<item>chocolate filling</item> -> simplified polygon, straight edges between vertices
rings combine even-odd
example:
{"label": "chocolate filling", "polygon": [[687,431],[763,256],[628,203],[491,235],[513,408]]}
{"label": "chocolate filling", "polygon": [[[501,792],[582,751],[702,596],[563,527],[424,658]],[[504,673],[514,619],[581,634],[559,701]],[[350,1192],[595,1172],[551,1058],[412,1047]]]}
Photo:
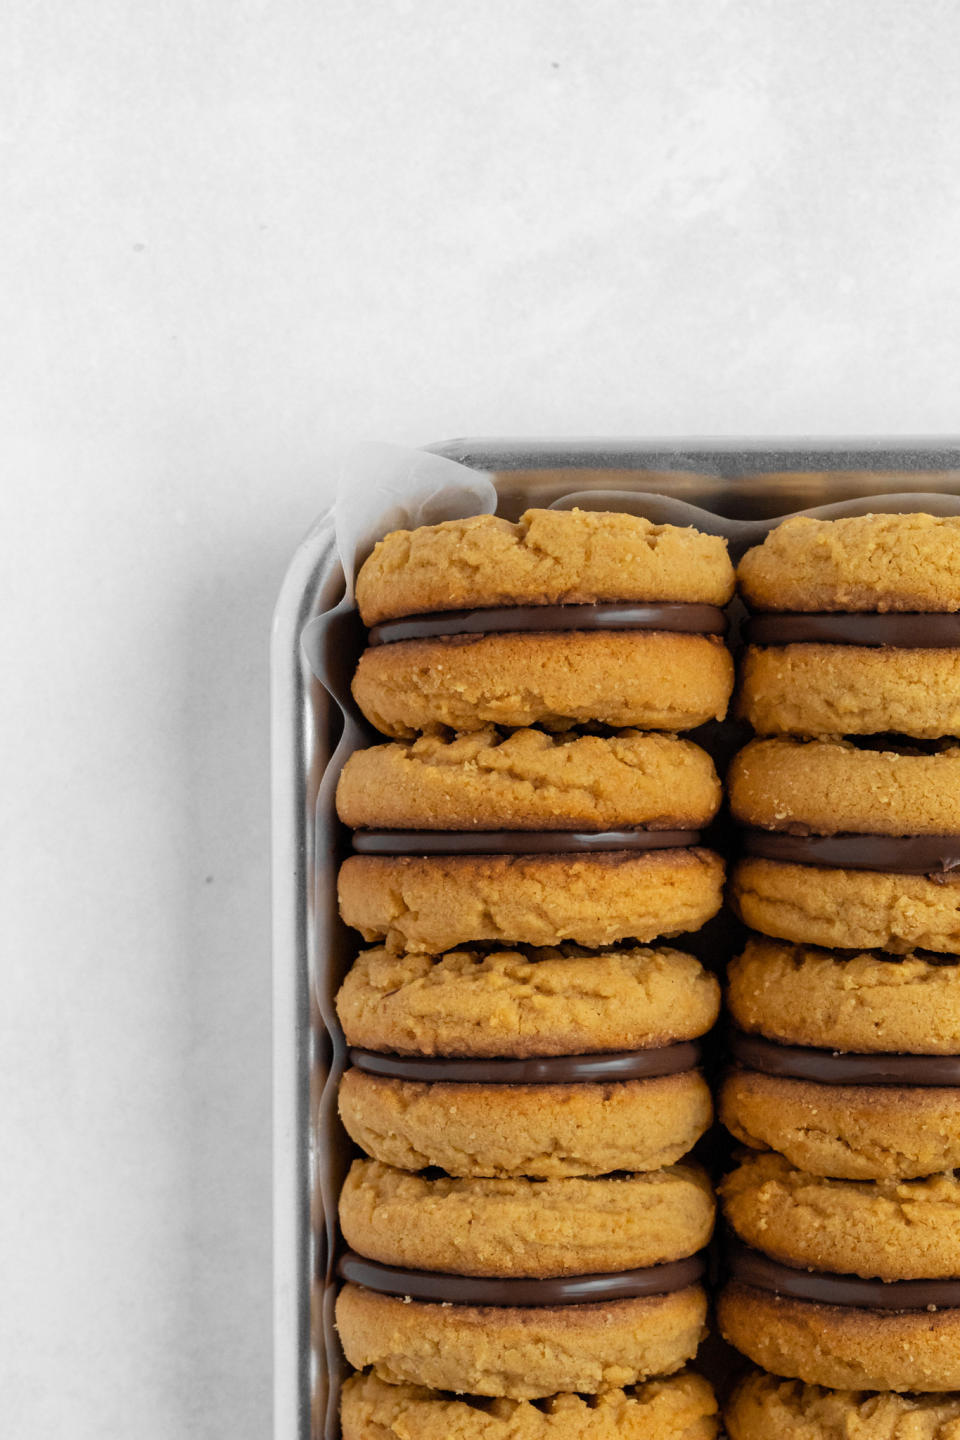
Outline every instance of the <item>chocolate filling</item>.
{"label": "chocolate filling", "polygon": [[791,834],[786,832],[750,828],[742,831],[745,854],[783,862],[847,869],[882,871],[910,875],[928,875],[940,879],[960,866],[960,835],[919,835],[911,836],[867,835],[844,833],[828,836]]}
{"label": "chocolate filling", "polygon": [[795,643],[813,643],[902,648],[960,648],[960,614],[932,613],[765,613],[752,616],[744,625],[742,633],[746,643],[760,645],[783,645]]}
{"label": "chocolate filling", "polygon": [[490,1058],[440,1058],[386,1054],[358,1049],[348,1051],[351,1064],[368,1074],[409,1081],[491,1084],[571,1084],[587,1082],[611,1082],[662,1076],[689,1071],[700,1064],[701,1046],[695,1040],[643,1051],[516,1059]]}
{"label": "chocolate filling", "polygon": [[731,1056],[742,1066],[772,1076],[812,1081],[825,1084],[935,1087],[939,1086],[960,1087],[960,1055],[866,1054],[834,1051],[774,1042],[766,1038],[734,1030],[728,1039]]}
{"label": "chocolate filling", "polygon": [[924,1310],[960,1307],[960,1279],[883,1281],[800,1269],[775,1261],[737,1240],[729,1239],[725,1251],[730,1278],[744,1284],[782,1296],[820,1304],[885,1311]]}
{"label": "chocolate filling", "polygon": [[374,646],[402,641],[454,636],[514,632],[640,630],[723,635],[726,631],[726,616],[721,608],[707,604],[685,603],[656,604],[587,604],[515,606],[428,613],[386,621],[369,629],[368,644]]}
{"label": "chocolate filling", "polygon": [[458,831],[374,830],[353,831],[352,846],[357,854],[396,855],[529,854],[624,851],[644,851],[679,848],[699,845],[701,838],[700,830],[654,829],[590,832],[566,831]]}
{"label": "chocolate filling", "polygon": [[566,1306],[656,1296],[679,1291],[699,1281],[705,1272],[705,1258],[703,1254],[643,1269],[615,1273],[538,1279],[476,1278],[396,1268],[374,1262],[349,1251],[340,1258],[337,1268],[340,1278],[378,1293],[432,1303],[519,1308]]}

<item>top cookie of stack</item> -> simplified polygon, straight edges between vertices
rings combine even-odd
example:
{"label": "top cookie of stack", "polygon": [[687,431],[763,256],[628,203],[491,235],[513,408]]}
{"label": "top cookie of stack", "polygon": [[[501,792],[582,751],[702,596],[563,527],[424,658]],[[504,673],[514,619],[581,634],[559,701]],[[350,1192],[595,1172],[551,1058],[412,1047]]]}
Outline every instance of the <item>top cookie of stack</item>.
{"label": "top cookie of stack", "polygon": [[516,524],[488,514],[392,534],[379,542],[357,578],[357,602],[364,624],[373,627],[355,678],[354,695],[365,716],[386,735],[400,739],[445,728],[470,732],[492,725],[513,728],[535,725],[558,731],[590,722],[683,732],[725,712],[732,687],[732,663],[723,642],[724,618],[720,609],[733,595],[733,573],[723,539],[621,513],[530,510]]}

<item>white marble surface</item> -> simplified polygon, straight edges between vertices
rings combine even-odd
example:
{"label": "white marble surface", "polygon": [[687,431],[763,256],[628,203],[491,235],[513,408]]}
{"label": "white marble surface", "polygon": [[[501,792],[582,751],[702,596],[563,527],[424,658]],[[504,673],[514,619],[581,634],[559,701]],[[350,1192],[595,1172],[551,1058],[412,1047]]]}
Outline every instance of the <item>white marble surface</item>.
{"label": "white marble surface", "polygon": [[342,449],[362,436],[412,443],[461,434],[957,432],[960,10],[948,0],[795,0],[486,0],[302,0],[12,1],[0,56],[6,190],[0,235],[5,649],[3,903],[5,1002],[0,1012],[0,1382],[4,1435],[79,1440],[265,1440],[270,1414],[270,983],[268,886],[267,639],[271,605],[289,552],[331,494]]}

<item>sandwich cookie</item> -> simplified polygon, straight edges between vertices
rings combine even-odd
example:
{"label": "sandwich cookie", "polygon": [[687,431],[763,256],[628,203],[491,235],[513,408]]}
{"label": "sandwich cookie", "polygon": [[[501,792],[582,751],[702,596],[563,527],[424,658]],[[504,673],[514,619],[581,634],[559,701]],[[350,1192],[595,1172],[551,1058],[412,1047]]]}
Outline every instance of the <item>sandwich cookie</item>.
{"label": "sandwich cookie", "polygon": [[960,1167],[960,963],[934,956],[908,955],[901,959],[879,953],[846,954],[752,937],[742,955],[729,966],[727,1004],[734,1026],[728,1043],[735,1066],[724,1079],[719,1102],[721,1120],[737,1139],[754,1148],[778,1150],[797,1167],[819,1175],[862,1180],[908,1179]]}
{"label": "sandwich cookie", "polygon": [[537,1405],[525,1400],[462,1398],[421,1387],[386,1384],[373,1373],[352,1376],[344,1386],[341,1403],[342,1440],[714,1440],[718,1432],[717,1403],[711,1385],[699,1375],[687,1371],[671,1377],[597,1395],[557,1394]]}
{"label": "sandwich cookie", "polygon": [[960,1395],[908,1395],[858,1390],[831,1390],[753,1370],[740,1382],[724,1408],[724,1423],[729,1440],[852,1440],[960,1440]]}
{"label": "sandwich cookie", "polygon": [[342,917],[371,940],[387,939],[391,947],[430,951],[483,940],[550,946],[568,940],[599,946],[625,938],[644,941],[699,928],[719,909],[723,862],[696,844],[720,803],[720,787],[711,759],[697,746],[676,737],[627,731],[612,735],[551,735],[527,729],[502,737],[493,729],[448,740],[432,736],[357,752],[347,761],[338,786],[338,813],[353,828],[356,854],[342,865],[339,883]]}
{"label": "sandwich cookie", "polygon": [[436,1166],[455,1176],[527,1176],[540,1178],[660,1169],[687,1154],[713,1119],[710,1092],[699,1070],[698,1038],[713,1025],[719,1006],[719,983],[691,956],[674,950],[620,950],[592,954],[567,951],[456,952],[438,957],[363,951],[343,984],[336,1002],[353,1063],[340,1082],[340,1115],[349,1134],[371,1157],[410,1171]]}
{"label": "sandwich cookie", "polygon": [[733,571],[723,539],[679,527],[654,525],[641,518],[613,512],[529,511],[516,524],[488,515],[387,535],[359,571],[356,599],[371,641],[359,664],[352,690],[360,708],[381,731],[398,739],[444,727],[462,731],[493,724],[514,727],[536,724],[559,730],[590,722],[679,731],[725,715],[733,681],[733,665],[723,641],[726,624],[722,608],[733,594]]}
{"label": "sandwich cookie", "polygon": [[896,733],[929,739],[960,732],[960,517],[938,518],[923,514],[862,516],[823,522],[802,517],[787,520],[742,559],[737,574],[742,597],[755,613],[744,630],[748,644],[743,663],[737,713],[761,734],[827,735]]}
{"label": "sandwich cookie", "polygon": [[870,750],[842,741],[801,741],[785,738],[751,742],[734,760],[728,777],[732,813],[744,827],[743,846],[746,856],[735,869],[733,902],[747,925],[773,937],[836,948],[875,948],[904,953],[916,947],[953,955],[960,951],[960,749],[953,743],[924,754],[903,745]]}
{"label": "sandwich cookie", "polygon": [[636,1384],[654,1374],[672,1374],[694,1355],[703,1332],[702,1249],[712,1231],[713,1203],[709,1182],[698,1166],[680,1166],[646,1175],[540,1181],[456,1179],[406,1174],[373,1161],[355,1162],[341,1196],[340,1227],[353,1250],[340,1259],[340,1277],[348,1282],[337,1299],[337,1325],[348,1361],[358,1369],[371,1365],[382,1380],[473,1394],[532,1400],[562,1391],[591,1392]]}
{"label": "sandwich cookie", "polygon": [[960,1184],[952,1173],[914,1181],[861,1183],[826,1179],[795,1170],[782,1156],[767,1154],[746,1159],[719,1187],[725,1216],[738,1238],[726,1254],[731,1280],[719,1301],[718,1318],[722,1334],[751,1359],[776,1374],[834,1388],[943,1392],[960,1386]]}

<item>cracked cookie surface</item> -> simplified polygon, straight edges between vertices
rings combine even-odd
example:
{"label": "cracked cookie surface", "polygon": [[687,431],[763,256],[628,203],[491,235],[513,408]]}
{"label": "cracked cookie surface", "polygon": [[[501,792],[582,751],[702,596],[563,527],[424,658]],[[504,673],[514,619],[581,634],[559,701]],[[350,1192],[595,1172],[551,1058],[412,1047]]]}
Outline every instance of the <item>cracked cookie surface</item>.
{"label": "cracked cookie surface", "polygon": [[356,596],[363,622],[369,626],[388,619],[425,612],[510,605],[647,601],[726,604],[733,594],[733,570],[724,540],[689,528],[655,524],[643,518],[617,512],[531,509],[515,523],[487,514],[391,533],[378,543],[357,576]]}
{"label": "cracked cookie surface", "polygon": [[735,1138],[754,1149],[779,1151],[792,1165],[816,1175],[853,1180],[910,1179],[960,1168],[960,1087],[826,1084],[735,1069],[724,1079],[719,1098],[720,1120]]}
{"label": "cracked cookie surface", "polygon": [[339,819],[351,827],[457,830],[547,829],[648,827],[658,829],[696,829],[710,821],[720,805],[721,789],[712,760],[699,746],[673,736],[626,731],[607,737],[567,732],[556,737],[532,728],[504,734],[490,728],[451,739],[427,735],[413,742],[396,742],[356,751],[347,760],[336,788]]}
{"label": "cracked cookie surface", "polygon": [[747,551],[737,569],[738,586],[746,602],[759,610],[815,612],[954,612],[960,610],[960,516],[938,517],[917,513],[900,515],[880,514],[824,520],[801,516],[788,519],[772,530],[762,544]]}
{"label": "cracked cookie surface", "polygon": [[712,1388],[703,1377],[687,1372],[666,1379],[650,1381],[629,1390],[616,1389],[594,1396],[560,1393],[537,1405],[528,1401],[461,1398],[421,1387],[388,1385],[372,1374],[352,1376],[344,1386],[341,1405],[343,1440],[714,1440],[718,1430],[717,1405]]}
{"label": "cracked cookie surface", "polygon": [[341,867],[338,883],[341,917],[370,941],[385,940],[391,949],[436,953],[460,945],[483,942],[541,947],[572,941],[584,946],[606,946],[622,940],[644,942],[700,929],[720,909],[724,869],[719,855],[695,847],[636,854],[621,852],[594,855],[403,857],[352,856]]}
{"label": "cracked cookie surface", "polygon": [[960,1440],[960,1396],[907,1395],[859,1390],[832,1390],[753,1371],[740,1383],[724,1408],[724,1420],[729,1440],[849,1440]]}
{"label": "cracked cookie surface", "polygon": [[718,1016],[720,988],[716,978],[688,953],[664,947],[615,949],[596,953],[556,950],[477,952],[463,949],[438,956],[391,952],[382,948],[362,952],[348,973],[337,997],[338,1014],[349,1044],[372,1050],[409,1054],[522,1058],[657,1048],[705,1034]]}
{"label": "cracked cookie surface", "polygon": [[745,1243],[792,1267],[887,1280],[948,1278],[960,1274],[960,1179],[951,1172],[914,1180],[861,1182],[820,1177],[796,1169],[780,1154],[747,1155],[723,1181],[718,1191],[727,1220]]}
{"label": "cracked cookie surface", "polygon": [[863,1053],[895,1053],[949,1055],[960,1053],[960,965],[938,956],[908,953],[896,958],[873,951],[840,953],[810,945],[791,944],[756,935],[749,937],[741,955],[730,962],[727,972],[727,1005],[736,1024],[744,1031],[759,1033],[780,1043]]}
{"label": "cracked cookie surface", "polygon": [[844,949],[873,949],[905,954],[917,948],[950,955],[960,954],[960,877],[950,874],[937,879],[875,871],[855,871],[750,858],[740,861],[734,869],[731,891],[732,906],[749,927],[771,937],[817,946]]}

